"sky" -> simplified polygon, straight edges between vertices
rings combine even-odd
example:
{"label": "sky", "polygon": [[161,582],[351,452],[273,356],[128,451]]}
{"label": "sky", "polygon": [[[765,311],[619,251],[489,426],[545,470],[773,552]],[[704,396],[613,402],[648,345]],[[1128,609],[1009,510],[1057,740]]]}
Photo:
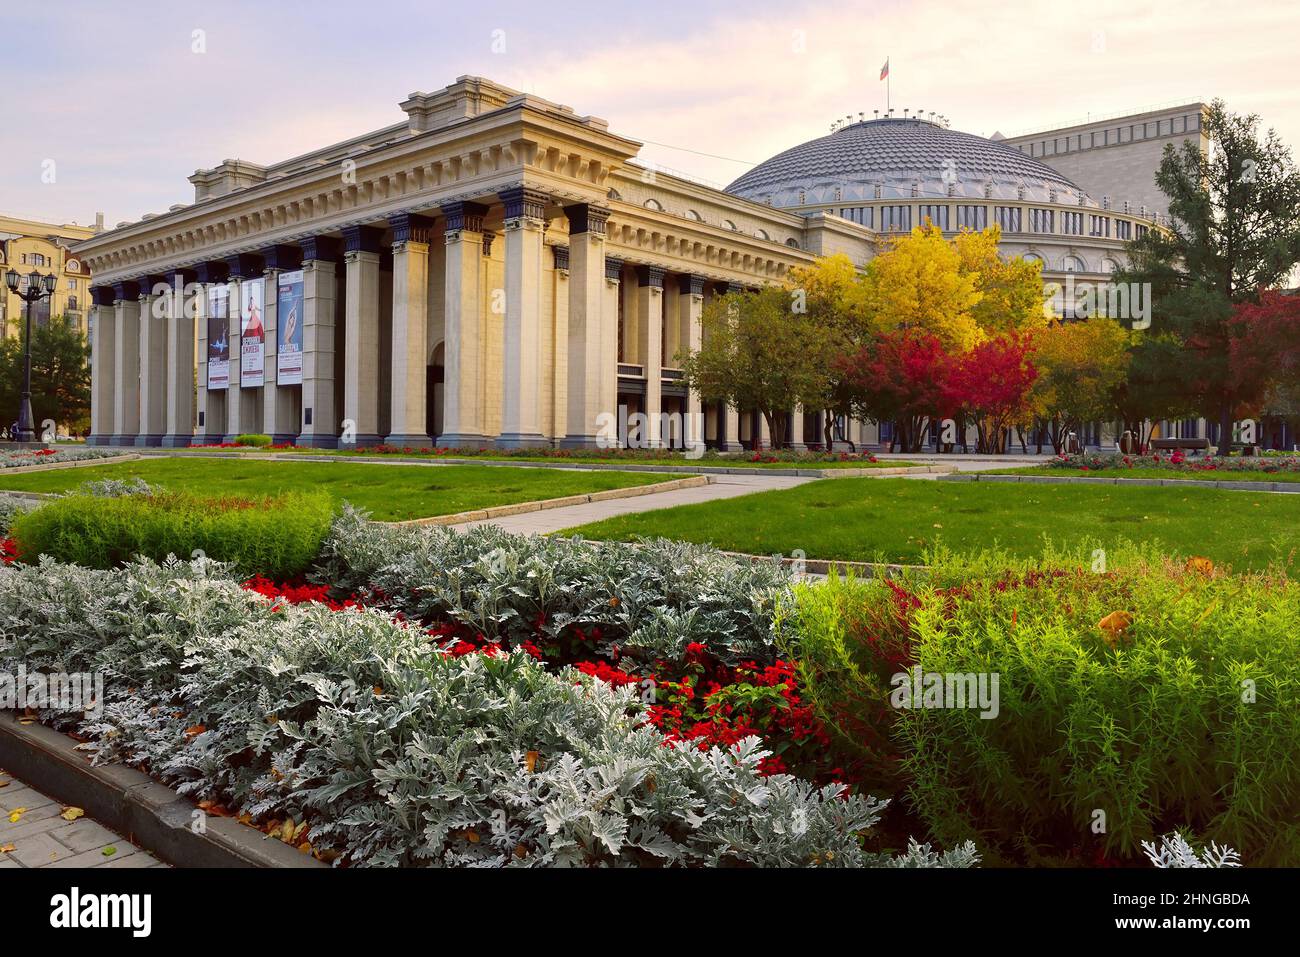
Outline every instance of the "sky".
{"label": "sky", "polygon": [[773,154],[826,133],[837,118],[886,106],[880,67],[889,58],[893,106],[943,113],[955,128],[982,135],[1047,129],[1096,117],[1221,97],[1235,112],[1254,113],[1300,151],[1300,80],[1295,76],[1300,4],[1293,2],[1067,0],[817,0],[694,0],[446,3],[435,0],[207,0],[44,0],[39,4],[8,0],[0,13],[0,212],[43,221],[90,223],[102,211],[109,226],[194,199],[187,177],[231,157],[265,165],[404,120],[397,104],[413,91],[437,91],[460,75],[475,74],[606,119],[613,131],[644,143],[639,159],[721,186]]}

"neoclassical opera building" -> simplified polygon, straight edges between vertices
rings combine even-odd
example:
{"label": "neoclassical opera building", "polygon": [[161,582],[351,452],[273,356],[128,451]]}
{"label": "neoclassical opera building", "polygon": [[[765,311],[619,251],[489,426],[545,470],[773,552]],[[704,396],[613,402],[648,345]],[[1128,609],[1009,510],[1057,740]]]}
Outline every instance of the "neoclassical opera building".
{"label": "neoclassical opera building", "polygon": [[[948,232],[1000,223],[1007,255],[1038,256],[1050,281],[1071,273],[1101,280],[1122,262],[1124,242],[1160,220],[1161,211],[1083,189],[1047,162],[1085,149],[1078,129],[1032,155],[1042,137],[988,139],[958,132],[931,114],[853,119],[752,169],[724,191],[635,162],[640,143],[612,131],[603,120],[477,77],[462,77],[440,91],[409,96],[401,123],[268,166],[232,159],[193,175],[194,201],[96,235],[75,247],[94,277],[92,329],[92,443],[179,446],[220,442],[251,431],[318,448],[354,443],[584,447],[596,444],[600,413],[647,412],[652,441],[679,443],[681,434],[659,435],[659,413],[697,413],[710,446],[733,449],[764,439],[762,418],[747,410],[706,406],[685,389],[673,357],[698,344],[704,303],[731,290],[782,281],[792,268],[836,252],[864,264],[888,238],[929,220]],[[1089,149],[1118,161],[1155,140],[1198,136],[1202,108],[1197,104],[1157,116],[1135,139],[1138,116],[1119,121],[1113,144],[1105,122],[1087,129]],[[873,423],[840,424],[841,438],[870,445],[881,438]],[[816,441],[820,431],[802,411],[792,418],[792,444]],[[1146,178],[1121,161],[1115,181]]]}

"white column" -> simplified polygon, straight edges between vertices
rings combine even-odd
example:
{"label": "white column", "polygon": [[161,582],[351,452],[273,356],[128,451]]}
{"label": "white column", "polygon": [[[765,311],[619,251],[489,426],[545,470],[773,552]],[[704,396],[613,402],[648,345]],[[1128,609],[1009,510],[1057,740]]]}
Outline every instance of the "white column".
{"label": "white column", "polygon": [[365,227],[350,227],[344,230],[346,246],[345,258],[346,282],[344,313],[344,419],[356,432],[349,443],[346,430],[340,442],[354,448],[380,444],[378,411],[379,399],[380,330],[379,323],[379,230]]}
{"label": "white column", "polygon": [[115,286],[115,355],[114,434],[112,444],[118,446],[133,446],[139,432],[140,412],[140,340],[139,319],[140,305],[136,283],[123,283]]}
{"label": "white column", "polygon": [[598,407],[619,416],[618,401],[618,319],[623,261],[606,255],[600,317],[601,339],[601,353],[599,369],[599,395],[597,401]]}
{"label": "white column", "polygon": [[337,283],[335,273],[336,254],[333,242],[324,237],[310,237],[303,241],[304,302],[302,412],[301,431],[295,444],[321,448],[337,448],[339,425],[336,416],[334,364]]}
{"label": "white column", "polygon": [[807,449],[804,437],[804,427],[805,415],[802,407],[796,407],[791,414],[787,438],[791,450],[800,451]]}
{"label": "white column", "polygon": [[243,305],[242,301],[243,287],[240,275],[231,275],[228,285],[228,319],[227,323],[229,351],[229,383],[226,392],[225,419],[223,441],[232,444],[244,431],[241,414],[243,399],[241,384],[242,362],[242,319]]}
{"label": "white column", "polygon": [[544,446],[548,444],[541,430],[541,289],[544,212],[549,196],[524,188],[511,188],[500,192],[505,205],[505,300],[506,310],[503,349],[502,427],[497,445],[508,448]]}
{"label": "white column", "polygon": [[[606,227],[609,211],[602,207],[584,204],[568,207],[566,211],[570,226],[569,262],[570,268],[568,330],[567,427],[561,446],[568,448],[590,448],[596,445],[596,417],[603,412],[617,416],[614,397],[604,395],[610,371],[616,386],[616,327],[612,348],[607,348],[605,337],[607,324],[604,319],[607,282],[605,253]],[[606,354],[613,354],[612,364]]]}
{"label": "white column", "polygon": [[140,398],[140,432],[134,444],[138,446],[161,446],[166,426],[166,367],[169,305],[171,298],[170,290],[154,296],[153,284],[166,285],[160,277],[145,277],[142,281],[139,300]]}
{"label": "white column", "polygon": [[[195,340],[195,318],[197,311],[194,300],[196,286],[183,270],[167,276],[172,286],[162,298],[166,329],[165,394],[164,434],[160,444],[165,447],[187,447],[192,443],[194,434],[193,416],[196,363]],[[190,282],[190,296],[186,295],[186,282]]]}
{"label": "white column", "polygon": [[[686,347],[692,353],[698,352],[702,343],[702,316],[704,300],[704,277],[688,275],[681,278],[679,305],[681,320],[686,326]],[[686,400],[686,434],[688,442],[704,443],[705,426],[699,394],[689,389]]]}
{"label": "white column", "polygon": [[483,306],[480,291],[483,266],[483,218],[486,211],[480,204],[457,202],[441,207],[446,219],[445,243],[444,378],[443,430],[436,443],[444,447],[479,445],[484,441],[484,411],[482,401],[482,384],[479,371],[484,347]]}
{"label": "white column", "polygon": [[426,447],[432,444],[432,438],[427,432],[427,369],[431,362],[428,340],[429,294],[430,223],[423,217],[402,213],[389,219],[394,232],[391,365],[392,371],[390,433],[385,439],[386,444],[403,447]]}
{"label": "white column", "polygon": [[106,287],[97,287],[93,290],[94,300],[94,315],[91,332],[91,387],[92,393],[91,416],[91,433],[87,441],[88,445],[102,446],[111,444],[114,433],[115,399],[115,310],[112,304],[113,291]]}
{"label": "white column", "polygon": [[638,266],[637,271],[638,355],[644,370],[646,388],[643,410],[647,419],[647,440],[651,448],[660,447],[664,442],[661,434],[662,354],[663,292],[664,269],[654,266]]}

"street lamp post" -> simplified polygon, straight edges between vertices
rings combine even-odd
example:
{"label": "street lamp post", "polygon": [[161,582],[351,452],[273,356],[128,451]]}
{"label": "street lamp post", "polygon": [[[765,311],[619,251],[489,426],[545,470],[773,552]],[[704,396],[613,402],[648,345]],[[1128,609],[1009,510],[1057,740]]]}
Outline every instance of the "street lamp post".
{"label": "street lamp post", "polygon": [[35,441],[35,425],[31,402],[31,305],[43,298],[52,298],[57,282],[57,277],[54,273],[43,275],[34,270],[27,278],[26,288],[20,288],[23,278],[16,270],[10,269],[4,277],[9,291],[19,296],[26,304],[23,384],[15,440],[25,442]]}

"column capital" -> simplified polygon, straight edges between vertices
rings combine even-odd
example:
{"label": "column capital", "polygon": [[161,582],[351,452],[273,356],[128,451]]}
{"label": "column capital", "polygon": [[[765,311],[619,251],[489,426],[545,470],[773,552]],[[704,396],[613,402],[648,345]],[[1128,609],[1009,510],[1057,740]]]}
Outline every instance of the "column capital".
{"label": "column capital", "polygon": [[742,293],[746,291],[744,286],[738,283],[732,282],[727,282],[726,287],[727,294]]}
{"label": "column capital", "polygon": [[373,253],[377,254],[380,250],[381,239],[383,234],[382,230],[374,227],[361,225],[352,225],[343,228],[345,256],[355,253]]}
{"label": "column capital", "polygon": [[115,302],[134,300],[138,299],[140,294],[140,286],[138,282],[133,280],[115,283],[112,288]]}
{"label": "column capital", "polygon": [[303,262],[316,261],[333,263],[338,261],[338,241],[333,237],[317,235],[303,238],[300,244]]}
{"label": "column capital", "polygon": [[527,218],[540,220],[545,218],[545,210],[552,198],[542,191],[523,186],[500,189],[499,194],[505,208],[505,220]]}
{"label": "column capital", "polygon": [[169,275],[170,282],[174,284],[179,280],[182,289],[187,285],[198,282],[198,274],[196,270],[187,268],[179,268],[172,271]]}
{"label": "column capital", "polygon": [[198,281],[203,284],[218,283],[226,281],[229,271],[227,265],[221,261],[208,261],[200,263],[197,267]]}
{"label": "column capital", "polygon": [[565,207],[565,213],[569,221],[569,231],[571,235],[587,233],[604,237],[606,233],[607,222],[611,212],[609,208],[592,204],[576,204]]}
{"label": "column capital", "polygon": [[636,267],[639,286],[655,288],[662,290],[666,270],[662,267],[651,265],[641,265]]}
{"label": "column capital", "polygon": [[301,264],[301,251],[294,246],[282,244],[275,244],[262,248],[260,252],[263,258],[265,270],[290,270],[299,268]]}
{"label": "column capital", "polygon": [[236,279],[252,278],[260,275],[263,269],[263,262],[262,257],[255,254],[242,253],[227,257],[225,261],[231,279]]}
{"label": "column capital", "polygon": [[553,255],[555,269],[567,272],[570,270],[570,247],[562,245],[552,245],[550,248]]}
{"label": "column capital", "polygon": [[92,298],[94,305],[102,307],[113,307],[115,300],[115,287],[102,285],[91,287]]}
{"label": "column capital", "polygon": [[479,203],[463,201],[457,201],[444,204],[439,208],[446,219],[446,230],[449,235],[454,232],[468,231],[481,233],[483,229],[483,221],[487,211],[487,207]]}
{"label": "column capital", "polygon": [[621,282],[622,271],[624,264],[624,260],[615,257],[605,256],[605,277],[607,281],[617,282]]}
{"label": "column capital", "polygon": [[407,212],[401,212],[389,216],[389,224],[393,231],[393,245],[410,242],[428,244],[431,238],[433,222],[429,217]]}
{"label": "column capital", "polygon": [[140,290],[139,294],[140,298],[151,297],[155,294],[153,291],[156,286],[161,284],[170,288],[171,284],[169,278],[166,274],[147,274],[138,278]]}
{"label": "column capital", "polygon": [[680,292],[682,295],[703,296],[706,278],[696,274],[689,274],[681,277]]}

